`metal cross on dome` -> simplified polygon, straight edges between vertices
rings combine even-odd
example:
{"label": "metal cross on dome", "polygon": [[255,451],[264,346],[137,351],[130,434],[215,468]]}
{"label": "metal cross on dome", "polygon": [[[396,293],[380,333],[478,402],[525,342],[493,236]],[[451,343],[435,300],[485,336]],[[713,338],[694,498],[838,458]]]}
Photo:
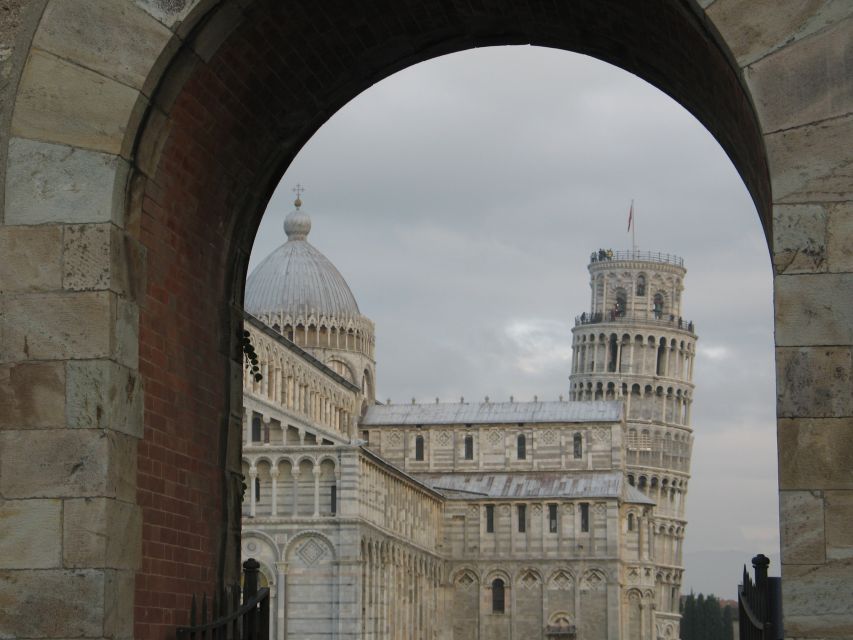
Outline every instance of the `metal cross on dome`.
{"label": "metal cross on dome", "polygon": [[305,190],[305,189],[302,184],[297,183],[297,185],[291,190],[296,194],[298,199],[301,199],[301,195]]}

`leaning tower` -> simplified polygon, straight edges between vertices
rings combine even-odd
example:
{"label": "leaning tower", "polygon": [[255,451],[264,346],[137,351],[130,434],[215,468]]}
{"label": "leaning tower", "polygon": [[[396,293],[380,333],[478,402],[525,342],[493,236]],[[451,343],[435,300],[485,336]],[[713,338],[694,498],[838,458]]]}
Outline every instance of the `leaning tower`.
{"label": "leaning tower", "polygon": [[685,526],[684,509],[689,475],[692,443],[691,412],[694,385],[692,379],[696,340],[694,324],[682,315],[683,282],[686,272],[681,258],[674,255],[634,250],[622,251],[600,250],[592,254],[589,265],[591,292],[590,310],[577,317],[573,331],[573,356],[570,394],[573,400],[623,399],[626,413],[625,452],[625,473],[627,482],[642,491],[655,502],[649,547],[646,556],[655,576],[655,615],[657,625],[668,619],[677,624],[682,571],[682,544]]}

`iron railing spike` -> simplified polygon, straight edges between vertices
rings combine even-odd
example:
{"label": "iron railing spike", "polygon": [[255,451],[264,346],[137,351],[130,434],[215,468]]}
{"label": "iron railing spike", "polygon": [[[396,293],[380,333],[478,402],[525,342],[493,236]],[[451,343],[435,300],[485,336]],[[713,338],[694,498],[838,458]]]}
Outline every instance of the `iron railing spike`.
{"label": "iron railing spike", "polygon": [[243,582],[248,588],[242,589],[238,582],[229,587],[217,589],[210,598],[209,605],[207,593],[202,593],[200,606],[201,620],[198,619],[199,609],[198,596],[193,593],[190,610],[190,625],[176,629],[177,640],[269,640],[270,591],[268,587],[257,588],[259,564],[253,558],[244,564]]}

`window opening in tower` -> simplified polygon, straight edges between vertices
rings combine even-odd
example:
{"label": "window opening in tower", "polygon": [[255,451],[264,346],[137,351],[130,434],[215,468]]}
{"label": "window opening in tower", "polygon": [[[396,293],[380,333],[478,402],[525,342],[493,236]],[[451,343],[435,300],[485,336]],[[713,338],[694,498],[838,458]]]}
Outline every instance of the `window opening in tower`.
{"label": "window opening in tower", "polygon": [[665,339],[661,337],[660,343],[658,349],[656,371],[657,375],[660,376],[664,375],[665,355]]}
{"label": "window opening in tower", "polygon": [[661,319],[663,315],[664,307],[664,301],[662,293],[657,293],[654,297],[654,315],[656,319]]}

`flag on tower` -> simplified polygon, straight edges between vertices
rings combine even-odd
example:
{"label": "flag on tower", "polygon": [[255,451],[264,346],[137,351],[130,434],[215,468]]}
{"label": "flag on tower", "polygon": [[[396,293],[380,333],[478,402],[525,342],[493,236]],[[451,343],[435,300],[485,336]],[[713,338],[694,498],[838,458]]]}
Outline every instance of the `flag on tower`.
{"label": "flag on tower", "polygon": [[627,231],[631,231],[633,222],[633,200],[632,200],[629,212],[628,222],[628,226]]}

